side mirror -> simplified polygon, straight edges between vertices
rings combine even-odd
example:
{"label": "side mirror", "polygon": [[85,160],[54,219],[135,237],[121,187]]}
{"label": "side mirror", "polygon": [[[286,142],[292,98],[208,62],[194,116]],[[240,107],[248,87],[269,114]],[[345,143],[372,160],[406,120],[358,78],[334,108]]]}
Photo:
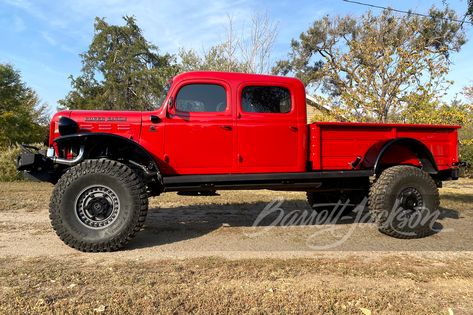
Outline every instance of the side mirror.
{"label": "side mirror", "polygon": [[159,117],[155,115],[151,115],[150,118],[150,120],[151,122],[157,124],[155,123],[160,123],[161,121],[160,117]]}

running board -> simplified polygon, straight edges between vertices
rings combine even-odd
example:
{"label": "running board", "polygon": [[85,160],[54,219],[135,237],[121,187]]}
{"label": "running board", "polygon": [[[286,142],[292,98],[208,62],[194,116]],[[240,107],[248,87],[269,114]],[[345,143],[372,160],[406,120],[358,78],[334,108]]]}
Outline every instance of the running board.
{"label": "running board", "polygon": [[351,171],[327,171],[311,172],[289,173],[270,173],[248,174],[227,174],[205,175],[187,175],[163,177],[164,191],[202,190],[229,189],[264,189],[287,190],[307,190],[320,188],[326,181],[330,182],[334,180],[348,180],[347,184],[353,179],[367,178],[373,175],[373,170],[355,170]]}

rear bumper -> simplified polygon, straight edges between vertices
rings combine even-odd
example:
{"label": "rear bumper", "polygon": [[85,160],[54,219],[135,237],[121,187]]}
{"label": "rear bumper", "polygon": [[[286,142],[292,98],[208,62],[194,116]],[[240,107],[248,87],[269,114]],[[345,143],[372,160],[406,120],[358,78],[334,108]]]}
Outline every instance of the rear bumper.
{"label": "rear bumper", "polygon": [[23,149],[21,153],[16,159],[16,166],[17,170],[23,172],[26,177],[32,179],[54,183],[57,181],[57,177],[56,173],[54,169],[54,165],[50,159],[46,157],[45,153],[38,148],[30,146],[22,145]]}
{"label": "rear bumper", "polygon": [[434,178],[441,181],[456,180],[463,175],[465,167],[460,165],[457,167],[440,171],[434,176]]}

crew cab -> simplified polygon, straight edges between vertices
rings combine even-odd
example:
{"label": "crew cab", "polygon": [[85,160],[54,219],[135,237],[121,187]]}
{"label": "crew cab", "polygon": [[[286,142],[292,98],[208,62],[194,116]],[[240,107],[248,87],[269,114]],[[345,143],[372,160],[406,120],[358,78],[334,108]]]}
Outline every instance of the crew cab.
{"label": "crew cab", "polygon": [[310,205],[317,209],[317,204],[344,202],[355,204],[368,197],[369,209],[381,232],[399,238],[422,237],[431,234],[439,204],[438,188],[443,181],[458,179],[459,173],[457,126],[336,122],[318,122],[307,124],[305,87],[297,78],[262,75],[218,72],[187,72],[174,77],[165,87],[163,95],[153,110],[141,112],[132,111],[68,110],[56,113],[52,118],[47,153],[37,152],[27,147],[17,160],[18,169],[55,184],[50,203],[50,216],[53,228],[66,244],[83,251],[106,251],[120,249],[140,230],[146,217],[148,197],[171,191],[188,192],[207,192],[226,189],[262,189],[306,191]]}

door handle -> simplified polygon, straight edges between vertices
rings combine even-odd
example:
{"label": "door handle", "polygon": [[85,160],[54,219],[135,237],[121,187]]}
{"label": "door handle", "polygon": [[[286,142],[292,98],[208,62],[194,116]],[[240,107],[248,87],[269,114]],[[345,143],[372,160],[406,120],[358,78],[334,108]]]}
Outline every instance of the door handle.
{"label": "door handle", "polygon": [[290,126],[289,129],[292,131],[297,132],[298,131],[298,127],[294,126]]}
{"label": "door handle", "polygon": [[232,129],[232,127],[228,125],[224,125],[219,127],[225,130],[231,131]]}

